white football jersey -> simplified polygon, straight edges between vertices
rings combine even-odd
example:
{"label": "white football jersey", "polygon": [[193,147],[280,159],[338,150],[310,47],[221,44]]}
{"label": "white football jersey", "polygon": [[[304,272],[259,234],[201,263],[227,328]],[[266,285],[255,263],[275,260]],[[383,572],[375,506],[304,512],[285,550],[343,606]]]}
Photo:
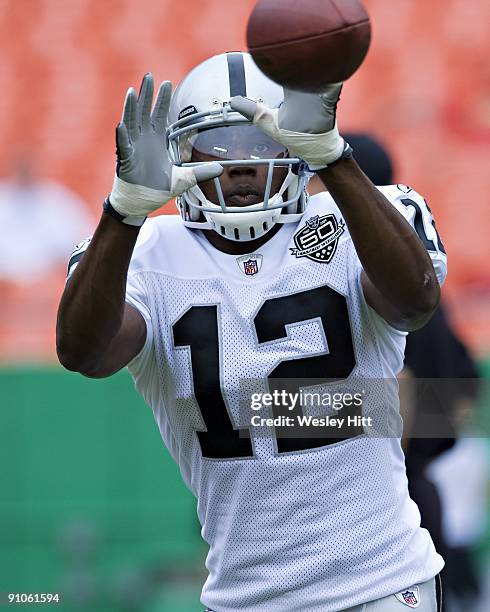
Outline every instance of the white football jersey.
{"label": "white football jersey", "polygon": [[[383,597],[432,578],[444,567],[427,531],[421,528],[418,508],[408,497],[395,376],[402,367],[406,334],[391,327],[366,304],[360,282],[361,265],[339,209],[327,192],[311,197],[301,222],[286,225],[255,253],[239,257],[217,251],[200,231],[185,229],[179,216],[164,216],[146,221],[130,264],[126,300],[139,310],[147,322],[147,339],[141,352],[128,366],[138,388],[153,411],[163,439],[180,468],[184,481],[197,498],[202,535],[210,548],[206,563],[209,575],[202,592],[202,603],[217,612],[248,610],[268,612],[301,611],[333,612]],[[287,427],[252,426],[245,392],[255,384],[268,389],[275,378],[306,380],[320,377],[340,380],[373,380],[373,391],[365,396],[361,415],[379,419],[393,434],[371,435],[364,424],[335,437],[325,426],[315,437],[288,438],[281,435]],[[431,215],[422,197],[403,185],[380,188],[415,229],[428,248],[440,282],[445,278],[446,257]],[[302,414],[336,414],[329,406],[305,407]],[[270,406],[253,413],[273,418],[275,414]],[[381,383],[392,380],[391,392]]]}

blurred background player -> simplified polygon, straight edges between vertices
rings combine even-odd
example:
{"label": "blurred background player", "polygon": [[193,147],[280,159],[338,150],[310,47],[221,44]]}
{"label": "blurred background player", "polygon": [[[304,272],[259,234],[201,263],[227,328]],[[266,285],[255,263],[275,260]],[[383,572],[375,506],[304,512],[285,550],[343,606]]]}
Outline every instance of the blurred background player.
{"label": "blurred background player", "polygon": [[27,284],[38,281],[59,269],[73,245],[73,239],[80,236],[80,231],[89,234],[92,227],[92,220],[88,214],[85,202],[71,190],[58,182],[40,176],[36,163],[35,156],[32,152],[24,151],[17,154],[13,160],[10,173],[0,179],[0,221],[3,227],[8,228],[0,242],[0,278],[21,284]]}

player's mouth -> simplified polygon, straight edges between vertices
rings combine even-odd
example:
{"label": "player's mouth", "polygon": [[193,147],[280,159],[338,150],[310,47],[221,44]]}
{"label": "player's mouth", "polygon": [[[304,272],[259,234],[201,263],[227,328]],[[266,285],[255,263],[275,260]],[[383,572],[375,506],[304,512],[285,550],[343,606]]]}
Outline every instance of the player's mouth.
{"label": "player's mouth", "polygon": [[263,199],[263,194],[260,194],[258,190],[248,184],[247,186],[241,186],[236,188],[225,195],[225,200],[227,205],[236,206],[248,206],[260,203]]}

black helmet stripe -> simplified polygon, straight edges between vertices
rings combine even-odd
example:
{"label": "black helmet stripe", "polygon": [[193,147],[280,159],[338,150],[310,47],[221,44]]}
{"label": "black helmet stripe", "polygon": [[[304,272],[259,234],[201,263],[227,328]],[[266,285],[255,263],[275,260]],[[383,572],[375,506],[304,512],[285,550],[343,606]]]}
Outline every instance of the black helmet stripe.
{"label": "black helmet stripe", "polygon": [[230,91],[230,97],[237,96],[246,96],[246,88],[245,71],[243,54],[239,52],[231,52],[227,54]]}

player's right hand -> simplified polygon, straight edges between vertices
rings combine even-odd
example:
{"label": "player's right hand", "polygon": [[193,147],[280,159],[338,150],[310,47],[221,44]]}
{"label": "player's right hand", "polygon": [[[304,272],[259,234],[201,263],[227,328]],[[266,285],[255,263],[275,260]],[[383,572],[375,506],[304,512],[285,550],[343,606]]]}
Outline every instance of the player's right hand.
{"label": "player's right hand", "polygon": [[132,225],[141,225],[148,214],[200,182],[219,176],[224,170],[218,162],[205,163],[192,167],[182,167],[174,165],[170,159],[166,143],[165,133],[172,88],[171,82],[167,81],[161,84],[153,111],[152,106],[154,86],[152,74],[147,73],[143,78],[138,97],[133,87],[129,88],[125,99],[122,119],[116,129],[116,145],[117,159],[116,174],[109,200],[112,207],[124,218],[123,222]]}

